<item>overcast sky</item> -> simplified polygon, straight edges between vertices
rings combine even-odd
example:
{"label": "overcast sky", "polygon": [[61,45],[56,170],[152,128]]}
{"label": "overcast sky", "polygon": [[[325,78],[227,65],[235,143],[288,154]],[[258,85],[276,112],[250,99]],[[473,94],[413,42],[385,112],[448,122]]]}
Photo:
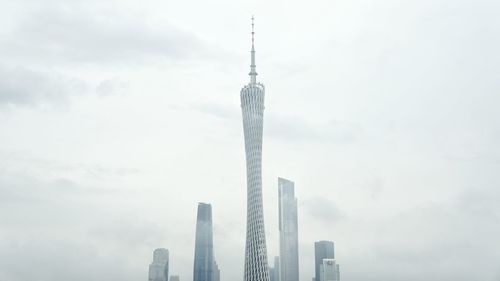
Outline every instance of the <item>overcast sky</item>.
{"label": "overcast sky", "polygon": [[263,160],[263,184],[266,233],[269,258],[278,254],[277,176],[294,181],[299,204],[300,281],[309,281],[313,274],[313,242],[319,240],[334,240],[343,281],[421,281],[500,281],[500,2],[491,0],[432,0],[192,1],[182,1],[0,0],[0,281],[59,281],[146,280],[153,249],[163,247],[170,249],[171,271],[185,281],[192,279],[197,201],[213,204],[215,252],[223,281],[243,279],[246,187],[243,132],[239,99],[240,88],[249,81],[250,17],[255,14],[258,80],[266,84]]}

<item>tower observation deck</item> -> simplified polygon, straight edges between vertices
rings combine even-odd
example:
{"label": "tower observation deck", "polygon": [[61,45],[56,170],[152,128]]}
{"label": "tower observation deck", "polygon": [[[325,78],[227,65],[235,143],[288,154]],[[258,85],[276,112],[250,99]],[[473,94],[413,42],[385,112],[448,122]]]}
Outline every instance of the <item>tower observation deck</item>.
{"label": "tower observation deck", "polygon": [[246,159],[247,181],[247,219],[244,274],[244,281],[269,281],[269,277],[267,255],[263,209],[262,186],[262,149],[263,127],[263,120],[265,89],[264,85],[256,81],[257,71],[256,73],[254,39],[254,20],[252,16],[252,38],[250,74],[250,82],[242,88],[240,93],[243,123]]}

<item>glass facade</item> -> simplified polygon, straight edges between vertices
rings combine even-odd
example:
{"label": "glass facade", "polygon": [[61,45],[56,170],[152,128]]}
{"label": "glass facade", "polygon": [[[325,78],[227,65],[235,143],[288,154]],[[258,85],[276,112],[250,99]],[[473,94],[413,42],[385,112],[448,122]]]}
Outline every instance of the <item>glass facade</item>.
{"label": "glass facade", "polygon": [[334,243],[331,241],[317,241],[319,242],[315,242],[315,279],[316,281],[320,281],[320,267],[323,263],[323,259],[333,259],[335,258],[334,253]]}
{"label": "glass facade", "polygon": [[299,281],[299,267],[298,244],[298,230],[297,207],[297,200],[294,193],[294,182],[283,178],[278,178],[279,220],[280,242],[280,281]]}
{"label": "glass facade", "polygon": [[213,269],[214,265],[213,248],[212,216],[212,209],[210,204],[203,203],[199,203],[198,207],[196,228],[195,253],[194,260],[193,281],[213,281]]}

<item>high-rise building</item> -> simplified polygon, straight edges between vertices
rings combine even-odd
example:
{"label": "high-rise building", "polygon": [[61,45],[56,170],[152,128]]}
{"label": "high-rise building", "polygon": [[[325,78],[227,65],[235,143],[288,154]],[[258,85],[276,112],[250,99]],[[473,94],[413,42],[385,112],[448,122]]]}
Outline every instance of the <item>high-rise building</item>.
{"label": "high-rise building", "polygon": [[247,219],[244,272],[244,281],[269,281],[269,276],[265,232],[263,210],[262,185],[262,147],[264,103],[265,89],[263,84],[257,83],[256,78],[257,75],[255,61],[254,34],[254,23],[252,18],[252,40],[250,74],[250,82],[242,88],[240,94],[243,122],[245,144],[247,179]]}
{"label": "high-rise building", "polygon": [[339,266],[336,262],[335,259],[323,259],[323,261],[320,265],[320,281],[340,281],[340,277]]}
{"label": "high-rise building", "polygon": [[297,209],[297,200],[294,194],[294,182],[283,178],[278,178],[279,218],[280,244],[280,281],[299,281],[299,268],[298,245],[298,232]]}
{"label": "high-rise building", "polygon": [[335,258],[334,251],[334,243],[331,241],[317,241],[319,242],[315,242],[315,281],[320,281],[320,267],[322,263],[323,265],[323,259],[333,259]]}
{"label": "high-rise building", "polygon": [[275,275],[274,277],[276,281],[280,281],[280,257],[275,255],[274,260]]}
{"label": "high-rise building", "polygon": [[180,277],[177,275],[171,275],[169,280],[172,281],[180,281]]}
{"label": "high-rise building", "polygon": [[274,263],[273,267],[270,267],[269,270],[270,281],[280,281],[280,260],[279,256],[275,256],[274,259]]}
{"label": "high-rise building", "polygon": [[216,281],[220,281],[220,271],[218,265],[216,261],[214,261],[213,272],[213,279],[211,280]]}
{"label": "high-rise building", "polygon": [[198,203],[197,219],[196,230],[195,251],[194,260],[193,281],[213,281],[213,269],[214,265],[213,246],[212,216],[212,209],[210,204],[202,203]]}
{"label": "high-rise building", "polygon": [[149,267],[149,274],[148,281],[168,281],[169,259],[169,251],[163,248],[159,248],[154,250],[153,255],[153,260]]}

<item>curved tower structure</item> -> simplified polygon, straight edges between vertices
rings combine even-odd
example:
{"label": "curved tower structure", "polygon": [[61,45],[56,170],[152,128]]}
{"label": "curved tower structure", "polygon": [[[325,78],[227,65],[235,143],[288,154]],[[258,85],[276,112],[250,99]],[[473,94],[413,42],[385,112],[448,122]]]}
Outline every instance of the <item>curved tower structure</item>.
{"label": "curved tower structure", "polygon": [[257,75],[255,61],[254,34],[254,23],[252,18],[252,37],[250,83],[243,87],[240,94],[242,111],[246,158],[247,178],[247,220],[244,275],[244,281],[269,281],[269,277],[265,233],[263,210],[262,187],[262,177],[261,173],[262,155],[263,117],[265,89],[263,84],[255,82]]}

